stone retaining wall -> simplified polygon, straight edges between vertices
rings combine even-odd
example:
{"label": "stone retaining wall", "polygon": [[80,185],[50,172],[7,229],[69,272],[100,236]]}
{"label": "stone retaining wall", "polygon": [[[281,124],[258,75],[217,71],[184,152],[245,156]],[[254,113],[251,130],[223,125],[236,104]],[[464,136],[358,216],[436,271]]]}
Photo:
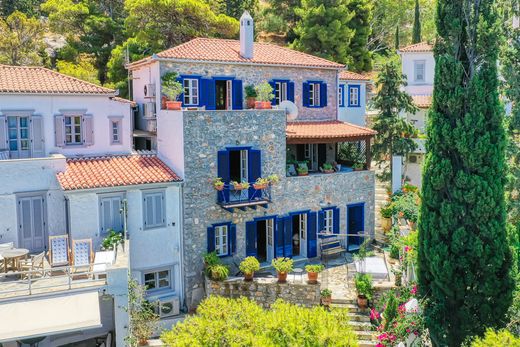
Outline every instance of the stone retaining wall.
{"label": "stone retaining wall", "polygon": [[284,284],[277,283],[277,278],[267,278],[255,279],[250,282],[244,281],[242,277],[233,277],[221,282],[213,281],[206,278],[206,296],[217,295],[231,298],[246,297],[255,301],[265,308],[269,308],[277,299],[282,299],[287,302],[303,306],[310,307],[315,306],[320,304],[320,284],[294,283],[288,282]]}

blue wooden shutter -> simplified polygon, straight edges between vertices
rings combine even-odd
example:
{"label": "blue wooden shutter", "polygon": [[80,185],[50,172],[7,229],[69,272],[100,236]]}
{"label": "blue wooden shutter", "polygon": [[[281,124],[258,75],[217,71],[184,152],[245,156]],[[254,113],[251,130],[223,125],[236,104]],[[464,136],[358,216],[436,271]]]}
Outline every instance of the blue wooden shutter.
{"label": "blue wooden shutter", "polygon": [[205,106],[207,110],[215,110],[216,106],[215,85],[215,81],[212,79],[200,79],[201,86],[200,91],[200,96],[201,100],[200,105]]}
{"label": "blue wooden shutter", "polygon": [[182,102],[182,106],[184,107],[185,106],[184,101],[184,89],[183,78],[180,77],[175,80],[178,82],[182,85],[182,93],[178,96],[177,100]]}
{"label": "blue wooden shutter", "polygon": [[222,151],[218,151],[218,158],[217,162],[218,170],[218,177],[222,178],[222,181],[226,184],[225,189],[221,192],[217,191],[218,199],[219,202],[225,201],[229,201],[229,186],[228,186],[230,178],[230,174],[229,169],[230,169],[229,158],[229,151],[225,150],[220,150]]}
{"label": "blue wooden shutter", "polygon": [[229,232],[230,248],[230,255],[236,253],[236,225],[234,224],[230,224],[229,227]]}
{"label": "blue wooden shutter", "polygon": [[284,231],[285,225],[284,218],[277,218],[276,221],[276,227],[274,232],[275,244],[275,257],[283,257],[284,253]]}
{"label": "blue wooden shutter", "polygon": [[[277,96],[276,95],[276,82],[272,80],[268,82],[273,89],[273,95]],[[272,101],[271,99],[271,104],[273,105],[277,105],[276,97],[273,97]]]}
{"label": "blue wooden shutter", "polygon": [[290,81],[287,84],[287,99],[292,102],[294,102],[294,82]]}
{"label": "blue wooden shutter", "polygon": [[257,230],[256,229],[256,222],[254,221],[249,221],[251,222],[246,222],[246,256],[257,256],[256,237]]}
{"label": "blue wooden shutter", "polygon": [[340,228],[340,212],[339,208],[334,208],[333,211],[333,233],[335,234],[339,234]]}
{"label": "blue wooden shutter", "polygon": [[232,81],[233,101],[233,110],[242,110],[243,108],[243,96],[242,81],[240,80],[234,80]]}
{"label": "blue wooden shutter", "polygon": [[307,217],[307,257],[312,258],[317,256],[317,225],[316,221],[317,217],[317,212],[308,212]]}
{"label": "blue wooden shutter", "polygon": [[309,105],[309,99],[310,95],[309,90],[310,86],[308,82],[304,82],[302,86],[302,103],[304,107],[308,107]]}
{"label": "blue wooden shutter", "polygon": [[[325,211],[321,210],[319,211],[318,212],[318,229],[317,231],[318,233],[323,231],[324,229],[324,212]],[[321,238],[321,235],[320,236]]]}
{"label": "blue wooden shutter", "polygon": [[214,227],[208,227],[207,230],[207,252],[209,253],[215,251],[215,234]]}
{"label": "blue wooden shutter", "polygon": [[[249,182],[251,183],[255,182],[257,178],[261,177],[261,150],[251,149],[248,152],[248,167],[249,165],[248,176]],[[251,199],[255,193],[255,189],[251,186],[249,189],[249,198]]]}
{"label": "blue wooden shutter", "polygon": [[320,85],[320,107],[326,107],[327,105],[327,84],[322,82]]}
{"label": "blue wooden shutter", "polygon": [[285,226],[284,231],[284,256],[287,257],[292,257],[292,220],[291,216],[286,216],[288,217],[284,217],[284,222]]}

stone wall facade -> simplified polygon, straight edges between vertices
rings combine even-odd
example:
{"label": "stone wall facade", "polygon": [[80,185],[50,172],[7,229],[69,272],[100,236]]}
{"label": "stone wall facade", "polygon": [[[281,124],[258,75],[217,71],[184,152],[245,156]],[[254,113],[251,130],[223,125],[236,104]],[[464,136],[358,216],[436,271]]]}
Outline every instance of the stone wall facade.
{"label": "stone wall facade", "polygon": [[[184,196],[184,225],[183,236],[186,301],[189,308],[195,307],[204,295],[202,270],[203,266],[202,256],[207,252],[207,230],[212,224],[230,222],[236,224],[236,253],[221,259],[229,264],[237,264],[246,256],[245,223],[259,217],[272,216],[280,216],[292,212],[310,210],[317,211],[326,206],[337,206],[340,210],[340,233],[346,232],[346,214],[347,204],[364,203],[365,229],[370,235],[374,236],[374,173],[370,171],[312,175],[300,177],[286,177],[286,151],[285,116],[283,111],[269,110],[245,110],[241,111],[183,111],[185,167]],[[217,193],[210,182],[217,176],[217,152],[229,146],[251,146],[262,151],[262,177],[276,173],[281,181],[272,188],[272,202],[265,208],[228,211],[217,205]]]}
{"label": "stone wall facade", "polygon": [[281,299],[287,302],[307,307],[312,307],[320,304],[320,284],[292,283],[288,282],[283,284],[277,283],[277,279],[273,278],[269,278],[255,279],[248,283],[241,278],[234,277],[221,282],[214,281],[206,279],[206,296],[215,295],[232,298],[246,297],[256,302],[265,308],[269,308],[277,299]]}
{"label": "stone wall facade", "polygon": [[[286,79],[294,82],[294,87],[295,103],[299,110],[297,121],[306,120],[331,120],[336,119],[337,115],[338,95],[337,86],[338,70],[334,69],[302,68],[298,68],[282,66],[266,66],[258,65],[201,63],[197,62],[184,63],[164,62],[162,60],[160,68],[161,77],[166,72],[173,71],[180,75],[187,75],[200,76],[204,78],[213,77],[234,77],[242,81],[244,87],[250,84],[256,85],[262,82],[277,79]],[[322,108],[312,108],[304,107],[302,101],[302,91],[303,83],[307,81],[324,81],[327,85],[327,106]]]}

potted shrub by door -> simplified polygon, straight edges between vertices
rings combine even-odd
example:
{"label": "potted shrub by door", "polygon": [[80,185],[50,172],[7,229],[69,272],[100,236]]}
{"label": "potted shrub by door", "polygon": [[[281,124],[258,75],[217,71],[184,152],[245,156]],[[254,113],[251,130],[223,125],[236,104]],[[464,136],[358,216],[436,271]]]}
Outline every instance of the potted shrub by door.
{"label": "potted shrub by door", "polygon": [[245,87],[246,101],[246,105],[248,109],[254,109],[255,107],[255,103],[257,95],[257,93],[254,86],[252,85],[248,85]]}
{"label": "potted shrub by door", "polygon": [[370,275],[361,273],[357,273],[355,277],[355,283],[357,294],[357,298],[358,306],[362,309],[366,309],[368,306],[368,301],[371,300],[373,291],[372,281],[372,277]]}
{"label": "potted shrub by door", "polygon": [[274,97],[273,90],[272,86],[266,81],[263,81],[263,82],[256,86],[255,89],[257,95],[257,99],[255,102],[255,108],[258,109],[271,109],[271,101]]}
{"label": "potted shrub by door", "polygon": [[272,260],[272,266],[276,269],[278,277],[278,283],[285,283],[287,278],[288,273],[292,271],[293,269],[293,260],[289,258],[281,257]]}
{"label": "potted shrub by door", "polygon": [[167,96],[169,100],[165,102],[167,110],[180,110],[183,103],[176,99],[182,94],[183,89],[182,84],[177,81],[178,75],[174,72],[166,72],[162,77],[162,92]]}
{"label": "potted shrub by door", "polygon": [[244,274],[244,280],[247,281],[252,281],[254,276],[254,272],[259,270],[260,268],[260,264],[258,260],[253,256],[248,256],[250,257],[246,257],[240,264],[239,267],[240,271]]}
{"label": "potted shrub by door", "polygon": [[321,300],[322,305],[328,307],[331,305],[332,299],[332,292],[330,289],[326,288],[327,289],[324,289],[320,292]]}
{"label": "potted shrub by door", "polygon": [[315,284],[319,281],[317,281],[318,277],[318,274],[323,271],[324,267],[323,265],[319,264],[312,264],[310,265],[306,265],[305,268],[306,272],[307,270],[308,279],[308,283],[311,284]]}
{"label": "potted shrub by door", "polygon": [[328,163],[324,163],[322,166],[322,169],[324,173],[332,173],[334,172],[334,168],[332,164]]}
{"label": "potted shrub by door", "polygon": [[364,168],[364,164],[362,163],[355,163],[353,166],[353,170],[356,171],[362,171]]}

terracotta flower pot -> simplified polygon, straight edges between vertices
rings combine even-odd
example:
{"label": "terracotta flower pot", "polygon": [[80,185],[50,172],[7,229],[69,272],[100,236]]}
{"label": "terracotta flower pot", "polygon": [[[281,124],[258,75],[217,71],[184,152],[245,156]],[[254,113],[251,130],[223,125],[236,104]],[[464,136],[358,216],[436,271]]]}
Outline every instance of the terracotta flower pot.
{"label": "terracotta flower pot", "polygon": [[330,296],[326,296],[328,297],[321,297],[321,302],[323,306],[330,306],[332,301],[332,297]]}
{"label": "terracotta flower pot", "polygon": [[244,281],[252,281],[254,276],[254,272],[250,273],[245,273],[244,276]]}
{"label": "terracotta flower pot", "polygon": [[139,343],[138,341],[139,346],[144,346],[148,345],[148,340],[145,338],[141,339],[139,339]]}
{"label": "terracotta flower pot", "polygon": [[365,296],[361,295],[359,295],[357,296],[357,300],[358,306],[362,309],[366,309],[368,306],[368,300]]}
{"label": "terracotta flower pot", "polygon": [[330,170],[323,170],[323,172],[328,174],[336,172],[333,170],[334,169]]}
{"label": "terracotta flower pot", "polygon": [[254,97],[247,97],[246,100],[246,107],[249,109],[254,109],[255,107],[256,98]]}
{"label": "terracotta flower pot", "polygon": [[286,283],[288,273],[286,272],[277,272],[278,279],[278,283]]}
{"label": "terracotta flower pot", "polygon": [[391,218],[381,217],[381,225],[382,229],[386,232],[390,231],[392,226],[392,220]]}
{"label": "terracotta flower pot", "polygon": [[182,102],[178,101],[166,101],[166,106],[167,110],[181,110],[182,106]]}
{"label": "terracotta flower pot", "polygon": [[308,172],[304,172],[302,173],[298,172],[298,176],[308,176]]}
{"label": "terracotta flower pot", "polygon": [[268,184],[266,183],[262,184],[253,184],[254,189],[257,190],[261,190],[266,189]]}
{"label": "terracotta flower pot", "polygon": [[316,284],[317,282],[318,277],[318,273],[316,272],[309,272],[307,273],[308,277],[308,283],[311,284]]}
{"label": "terracotta flower pot", "polygon": [[262,108],[265,109],[270,109],[272,108],[271,103],[270,101],[263,101],[262,104]]}
{"label": "terracotta flower pot", "polygon": [[223,191],[224,189],[224,185],[215,185],[214,188],[218,191]]}

